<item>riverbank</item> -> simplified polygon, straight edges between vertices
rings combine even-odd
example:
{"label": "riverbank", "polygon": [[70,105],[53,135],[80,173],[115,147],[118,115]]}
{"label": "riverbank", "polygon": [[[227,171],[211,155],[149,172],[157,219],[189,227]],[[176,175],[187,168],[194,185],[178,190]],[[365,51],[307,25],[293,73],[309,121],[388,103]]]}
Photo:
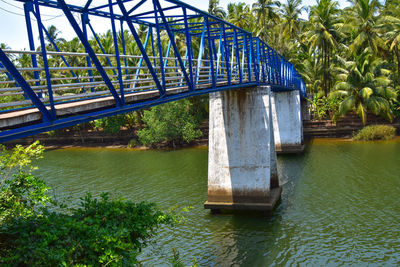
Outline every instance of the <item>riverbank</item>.
{"label": "riverbank", "polygon": [[[197,147],[208,146],[208,133],[209,129],[208,120],[205,120],[201,125],[200,129],[202,133],[201,137],[196,139],[190,143],[177,143],[174,148],[170,143],[163,142],[150,147],[143,146],[139,144],[137,135],[135,130],[129,129],[121,129],[118,134],[108,134],[103,131],[90,129],[88,130],[75,130],[69,129],[59,132],[44,133],[37,135],[12,141],[5,144],[11,146],[16,144],[20,144],[24,145],[29,144],[37,140],[42,144],[48,148],[75,147],[94,147],[117,148],[129,148],[137,150],[182,148]],[[359,118],[354,114],[348,114],[336,123],[331,120],[303,120],[303,129],[305,141],[317,138],[339,138],[351,141],[353,134],[364,127]],[[397,135],[400,135],[400,118],[395,118],[391,124],[379,117],[372,114],[368,114],[368,120],[366,125],[381,124],[394,126],[397,130]]]}
{"label": "riverbank", "polygon": [[[118,134],[108,134],[102,131],[86,130],[88,131],[73,131],[69,129],[55,135],[52,133],[44,133],[32,136],[11,141],[6,143],[6,146],[13,146],[17,144],[26,145],[30,144],[36,141],[38,141],[48,149],[58,148],[79,147],[93,147],[116,148],[127,148],[137,150],[160,149],[170,149],[174,147],[167,142],[163,142],[156,144],[153,147],[141,146],[137,140],[138,138],[135,131],[126,129],[122,129]],[[203,135],[190,143],[180,143],[175,145],[175,148],[184,148],[208,146],[208,124],[201,127],[200,129]]]}
{"label": "riverbank", "polygon": [[370,125],[390,125],[396,128],[398,136],[400,133],[400,117],[394,118],[392,123],[388,122],[382,118],[373,114],[368,113],[367,117],[368,119],[366,125],[363,125],[359,117],[355,114],[348,114],[335,123],[334,121],[328,119],[322,120],[303,120],[303,133],[305,139],[320,138],[344,138],[351,139],[354,133],[359,131],[364,127]]}

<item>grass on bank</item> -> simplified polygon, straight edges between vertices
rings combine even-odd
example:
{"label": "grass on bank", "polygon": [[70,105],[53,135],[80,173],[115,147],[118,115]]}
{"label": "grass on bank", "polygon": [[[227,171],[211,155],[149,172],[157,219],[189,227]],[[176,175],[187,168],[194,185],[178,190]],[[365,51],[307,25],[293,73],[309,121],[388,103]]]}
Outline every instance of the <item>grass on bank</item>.
{"label": "grass on bank", "polygon": [[385,125],[371,125],[365,127],[356,133],[353,137],[354,140],[387,140],[395,138],[396,130],[393,126]]}

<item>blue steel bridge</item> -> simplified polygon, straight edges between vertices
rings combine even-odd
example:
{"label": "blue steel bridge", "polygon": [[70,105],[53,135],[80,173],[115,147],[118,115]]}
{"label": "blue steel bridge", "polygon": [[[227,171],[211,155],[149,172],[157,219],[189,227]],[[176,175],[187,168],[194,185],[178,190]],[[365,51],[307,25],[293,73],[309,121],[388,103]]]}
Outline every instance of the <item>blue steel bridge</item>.
{"label": "blue steel bridge", "polygon": [[[291,63],[261,40],[249,32],[180,1],[174,0],[93,0],[82,1],[20,0],[23,4],[26,27],[26,40],[29,50],[19,51],[0,48],[0,143],[109,116],[115,115],[193,96],[219,91],[269,85],[273,91],[300,91],[300,96],[304,98],[306,94],[305,83]],[[84,47],[84,51],[66,51],[61,44],[56,42],[47,31],[47,22],[42,16],[46,14],[60,14],[66,28],[70,26]],[[104,42],[99,33],[104,34],[109,29],[111,33],[112,52],[106,50]],[[28,58],[23,66],[17,62],[17,57]],[[134,40],[136,50],[129,49],[133,44],[126,41],[127,37]],[[0,36],[0,42],[7,43],[7,36]]]}

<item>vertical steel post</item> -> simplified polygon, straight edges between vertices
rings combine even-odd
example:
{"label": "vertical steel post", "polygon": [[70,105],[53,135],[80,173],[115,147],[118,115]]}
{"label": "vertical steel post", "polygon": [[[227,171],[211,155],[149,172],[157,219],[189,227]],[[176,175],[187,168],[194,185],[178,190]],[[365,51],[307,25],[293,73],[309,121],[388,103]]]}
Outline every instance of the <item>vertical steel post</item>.
{"label": "vertical steel post", "polygon": [[[124,31],[123,24],[123,19],[120,19],[120,25],[121,39],[123,50],[123,54],[126,56],[126,47]],[[129,72],[127,68],[127,58],[128,57],[124,57],[125,70],[126,78],[127,80],[129,77]]]}
{"label": "vertical steel post", "polygon": [[[188,59],[187,61],[188,57],[188,49],[186,46],[186,48],[183,64],[185,70],[186,66]],[[184,85],[183,84],[183,79],[181,79],[180,82],[180,86]],[[182,73],[182,77],[184,77],[183,71]]]}
{"label": "vertical steel post", "polygon": [[249,51],[248,41],[248,37],[245,33],[244,37],[244,41],[246,50],[247,64],[247,74],[248,82],[251,82],[251,53]]}
{"label": "vertical steel post", "polygon": [[166,90],[165,71],[163,61],[163,54],[161,41],[161,37],[160,32],[161,30],[158,19],[158,9],[156,5],[155,0],[153,0],[153,4],[154,10],[155,19],[157,35],[157,40],[159,55],[160,64],[161,76],[161,84],[163,88],[164,92]]}
{"label": "vertical steel post", "polygon": [[235,38],[236,50],[236,55],[237,69],[239,73],[239,83],[242,83],[242,73],[240,63],[239,49],[239,45],[237,35],[236,28],[234,34]]}
{"label": "vertical steel post", "polygon": [[269,68],[268,69],[269,73],[270,81],[271,84],[275,84],[275,74],[274,69],[275,69],[273,57],[271,49],[268,45],[267,47],[267,51]]}
{"label": "vertical steel post", "polygon": [[205,20],[207,28],[208,45],[209,51],[211,75],[212,85],[213,88],[216,87],[216,80],[214,70],[213,52],[213,49],[212,42],[214,42],[211,38],[209,20],[207,16],[206,15]]}
{"label": "vertical steel post", "polygon": [[256,55],[254,55],[254,45],[253,38],[251,35],[251,51],[250,49],[252,56],[253,69],[256,81],[258,84],[259,80],[258,67],[256,60]]}
{"label": "vertical steel post", "polygon": [[242,62],[241,66],[242,80],[244,79],[245,75],[244,76],[245,72],[245,38],[244,36],[246,35],[244,35],[242,41]]}
{"label": "vertical steel post", "polygon": [[268,78],[268,83],[271,83],[271,71],[269,70],[271,63],[268,53],[269,53],[268,48],[268,46],[264,45],[263,54],[264,54],[265,66],[265,71]]}
{"label": "vertical steel post", "polygon": [[[25,19],[28,37],[30,51],[35,51],[35,46],[32,28],[31,20],[30,16],[30,12],[33,11],[33,5],[32,1],[29,1],[24,3],[24,7]],[[32,54],[31,56],[32,62],[32,66],[33,68],[37,68],[38,66],[36,54]],[[36,86],[40,86],[40,78],[39,73],[38,71],[34,71],[34,77],[37,81],[35,82]],[[38,93],[39,98],[42,98],[42,93]]]}
{"label": "vertical steel post", "polygon": [[200,73],[202,60],[201,60],[203,55],[204,45],[205,36],[206,24],[204,20],[203,24],[203,28],[200,42],[200,46],[198,56],[197,63],[197,67],[195,79],[196,79],[195,83],[198,84]]}
{"label": "vertical steel post", "polygon": [[223,34],[224,44],[225,57],[226,71],[227,75],[228,85],[231,85],[231,78],[229,64],[229,57],[227,45],[227,41],[225,29],[225,25],[223,23],[222,25]]}
{"label": "vertical steel post", "polygon": [[[140,73],[141,68],[143,61],[143,59],[144,57],[142,52],[142,56],[139,60],[137,67],[136,73],[134,79],[135,80],[137,80]],[[150,26],[146,35],[145,41],[143,47],[144,45],[144,50],[146,51],[148,43],[150,36],[152,33]],[[137,87],[136,86],[136,81],[133,85],[133,88]]]}
{"label": "vertical steel post", "polygon": [[39,36],[41,45],[41,49],[44,67],[46,76],[46,83],[48,91],[49,98],[51,111],[51,115],[54,121],[55,118],[56,120],[56,112],[54,104],[53,92],[52,88],[51,79],[48,62],[47,55],[46,46],[42,29],[41,24],[42,24],[41,19],[40,11],[39,7],[38,0],[35,0],[35,11],[37,20]]}
{"label": "vertical steel post", "polygon": [[260,60],[260,41],[258,37],[256,40],[256,51],[257,57],[255,58],[257,58],[256,62],[258,75],[256,76],[258,77],[257,81],[261,80],[260,79],[260,73],[261,75],[260,67],[262,67],[262,64]]}
{"label": "vertical steel post", "polygon": [[164,68],[166,68],[168,64],[168,58],[170,54],[171,44],[171,39],[168,43],[166,54],[166,57],[164,61]]}
{"label": "vertical steel post", "polygon": [[184,18],[185,31],[187,48],[188,52],[189,73],[190,80],[192,87],[191,85],[191,90],[195,90],[195,85],[193,79],[192,57],[192,51],[191,46],[192,48],[191,38],[190,34],[189,29],[187,14],[186,7],[182,7]]}
{"label": "vertical steel post", "polygon": [[235,78],[236,78],[236,74],[237,73],[233,73],[235,57],[235,48],[236,42],[235,44],[236,38],[236,29],[233,29],[233,38],[232,43],[231,60],[230,69],[231,77],[233,77],[233,74],[235,74]]}
{"label": "vertical steel post", "polygon": [[262,80],[265,84],[266,80],[265,67],[265,59],[264,55],[265,57],[264,50],[264,43],[261,43],[260,45],[260,41],[258,38],[258,48],[261,59],[261,72]]}
{"label": "vertical steel post", "polygon": [[218,47],[217,62],[217,72],[216,70],[217,76],[217,80],[218,78],[218,77],[221,71],[220,70],[220,61],[222,50],[221,52],[222,48],[222,39],[223,33],[222,29],[222,25],[221,23],[220,34]]}
{"label": "vertical steel post", "polygon": [[[81,15],[81,19],[83,34],[85,39],[87,40],[88,38],[87,29],[87,25],[89,21],[88,14],[89,13],[82,13]],[[90,55],[86,56],[87,66],[90,68],[92,67],[91,62]],[[90,76],[90,82],[94,82],[93,75],[93,71],[90,69],[88,71],[89,78]],[[91,92],[94,92],[94,87],[91,87]],[[87,53],[86,47],[85,49],[86,53]]]}
{"label": "vertical steel post", "polygon": [[119,50],[117,35],[116,29],[115,22],[113,7],[112,0],[109,0],[109,7],[110,13],[113,38],[114,42],[115,54],[118,72],[118,78],[120,89],[120,94],[122,105],[126,104],[125,103],[124,88],[122,71],[121,66]]}
{"label": "vertical steel post", "polygon": [[153,57],[154,67],[156,73],[158,72],[157,69],[157,64],[156,60],[155,47],[154,43],[153,28],[151,27],[149,28],[150,32],[150,37],[151,41],[152,53]]}

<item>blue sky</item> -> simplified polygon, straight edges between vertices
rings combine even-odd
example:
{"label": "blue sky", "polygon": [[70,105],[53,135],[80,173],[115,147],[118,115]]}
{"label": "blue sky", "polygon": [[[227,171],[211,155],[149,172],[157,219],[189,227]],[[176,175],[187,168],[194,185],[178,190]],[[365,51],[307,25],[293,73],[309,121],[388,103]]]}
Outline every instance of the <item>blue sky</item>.
{"label": "blue sky", "polygon": [[[12,0],[0,0],[0,43],[5,43],[14,49],[23,49],[28,47],[28,41],[27,41],[25,24],[21,2]],[[74,37],[75,35],[72,29],[67,22],[62,16],[62,11],[60,10],[49,9],[43,8],[42,13],[42,19],[48,21],[44,21],[45,26],[55,25],[61,32],[62,37],[68,40]],[[208,6],[208,0],[183,0],[184,2],[203,10],[207,10]],[[100,20],[96,21],[94,18],[93,23],[96,32],[105,32],[104,28],[108,30],[108,26],[104,27],[107,22]],[[257,0],[220,0],[220,5],[226,9],[228,3],[246,2],[248,5],[253,3]],[[313,5],[317,2],[314,0],[303,0],[303,5],[306,6]],[[347,2],[344,0],[339,0],[341,7],[348,6]],[[79,3],[81,0],[71,0],[67,2],[70,3],[74,1]],[[37,27],[36,22],[32,21],[34,28]],[[306,18],[306,14],[302,15]],[[39,43],[36,39],[35,43]],[[53,18],[56,16],[61,16],[59,17]],[[284,0],[279,1],[284,2]]]}

